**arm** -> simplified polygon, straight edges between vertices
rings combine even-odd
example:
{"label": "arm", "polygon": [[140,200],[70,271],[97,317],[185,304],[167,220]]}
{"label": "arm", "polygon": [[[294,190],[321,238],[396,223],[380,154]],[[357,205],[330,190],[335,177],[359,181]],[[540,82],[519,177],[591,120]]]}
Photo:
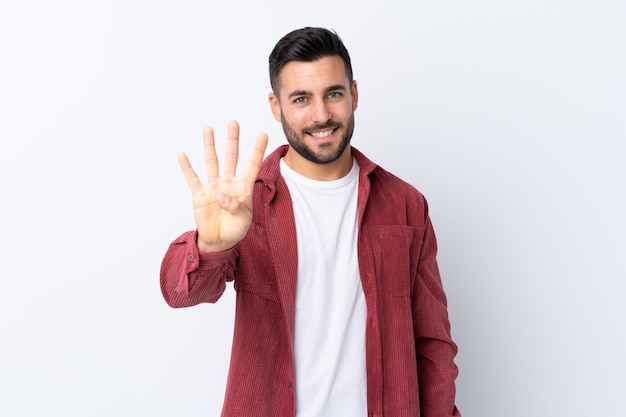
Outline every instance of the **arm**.
{"label": "arm", "polygon": [[213,303],[217,301],[223,293],[227,282],[233,280],[238,251],[234,248],[221,252],[208,253],[199,251],[196,244],[197,232],[191,231],[185,233],[172,242],[162,262],[160,273],[160,283],[163,296],[169,306],[176,308],[193,306],[204,302]]}
{"label": "arm", "polygon": [[450,336],[450,326],[447,309],[447,303],[436,260],[437,245],[432,225],[427,215],[425,226],[416,282],[414,289],[412,306],[414,320],[418,371],[421,414],[426,417],[461,417],[455,405],[455,397],[456,393],[455,382],[458,372],[454,361],[457,351],[457,347]]}
{"label": "arm", "polygon": [[219,176],[218,161],[216,154],[213,130],[207,127],[203,131],[204,155],[207,175],[206,185],[201,182],[185,154],[181,153],[178,158],[179,164],[191,192],[197,232],[188,232],[182,235],[171,244],[163,260],[161,270],[161,287],[163,295],[169,305],[176,307],[190,306],[203,302],[215,302],[224,291],[226,281],[234,279],[234,270],[238,252],[235,246],[246,234],[252,222],[252,195],[255,181],[261,166],[268,139],[267,135],[262,133],[257,138],[246,169],[242,178],[235,175],[238,160],[239,126],[236,121],[231,121],[228,126],[223,176]]}

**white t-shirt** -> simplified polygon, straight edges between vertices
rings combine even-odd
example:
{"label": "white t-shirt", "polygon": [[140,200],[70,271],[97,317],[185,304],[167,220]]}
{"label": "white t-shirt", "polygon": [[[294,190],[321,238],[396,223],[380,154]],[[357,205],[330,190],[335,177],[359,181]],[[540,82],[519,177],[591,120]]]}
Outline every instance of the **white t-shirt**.
{"label": "white t-shirt", "polygon": [[340,179],[331,181],[316,181],[302,176],[291,169],[281,160],[280,169],[290,191],[296,223],[298,264],[295,325],[295,363],[296,417],[367,417],[365,340],[366,308],[358,267],[357,248],[358,226],[357,221],[357,202],[359,167],[355,160],[349,174]]}

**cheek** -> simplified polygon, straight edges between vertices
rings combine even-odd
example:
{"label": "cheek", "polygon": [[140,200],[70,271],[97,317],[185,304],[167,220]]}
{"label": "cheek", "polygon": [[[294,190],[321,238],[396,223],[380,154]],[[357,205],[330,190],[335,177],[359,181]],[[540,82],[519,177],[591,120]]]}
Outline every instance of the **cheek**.
{"label": "cheek", "polygon": [[339,120],[345,120],[349,118],[353,112],[354,111],[353,106],[353,102],[349,101],[336,106],[332,111],[333,117],[334,119]]}
{"label": "cheek", "polygon": [[283,112],[283,116],[286,123],[290,125],[292,128],[297,129],[305,125],[306,119],[306,115],[304,111],[290,111],[288,110]]}

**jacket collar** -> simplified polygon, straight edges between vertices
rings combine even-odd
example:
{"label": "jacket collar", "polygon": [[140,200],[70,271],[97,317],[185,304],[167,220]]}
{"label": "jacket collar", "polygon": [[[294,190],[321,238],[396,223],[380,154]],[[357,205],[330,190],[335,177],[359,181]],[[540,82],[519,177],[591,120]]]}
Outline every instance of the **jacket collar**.
{"label": "jacket collar", "polygon": [[[280,159],[286,155],[289,145],[281,145],[266,157],[258,176],[257,181],[261,181],[272,188],[275,188],[276,182],[280,175]],[[379,166],[370,160],[362,153],[352,146],[351,151],[359,166],[361,176],[368,176]]]}

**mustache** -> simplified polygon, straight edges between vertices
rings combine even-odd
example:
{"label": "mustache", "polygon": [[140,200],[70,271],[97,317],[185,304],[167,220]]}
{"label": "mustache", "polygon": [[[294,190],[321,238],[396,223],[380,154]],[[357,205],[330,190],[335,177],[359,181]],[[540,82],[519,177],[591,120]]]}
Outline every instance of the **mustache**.
{"label": "mustache", "polygon": [[334,122],[327,122],[325,123],[308,126],[304,129],[302,130],[307,131],[315,131],[333,129],[337,129],[343,126],[342,125],[342,124]]}

